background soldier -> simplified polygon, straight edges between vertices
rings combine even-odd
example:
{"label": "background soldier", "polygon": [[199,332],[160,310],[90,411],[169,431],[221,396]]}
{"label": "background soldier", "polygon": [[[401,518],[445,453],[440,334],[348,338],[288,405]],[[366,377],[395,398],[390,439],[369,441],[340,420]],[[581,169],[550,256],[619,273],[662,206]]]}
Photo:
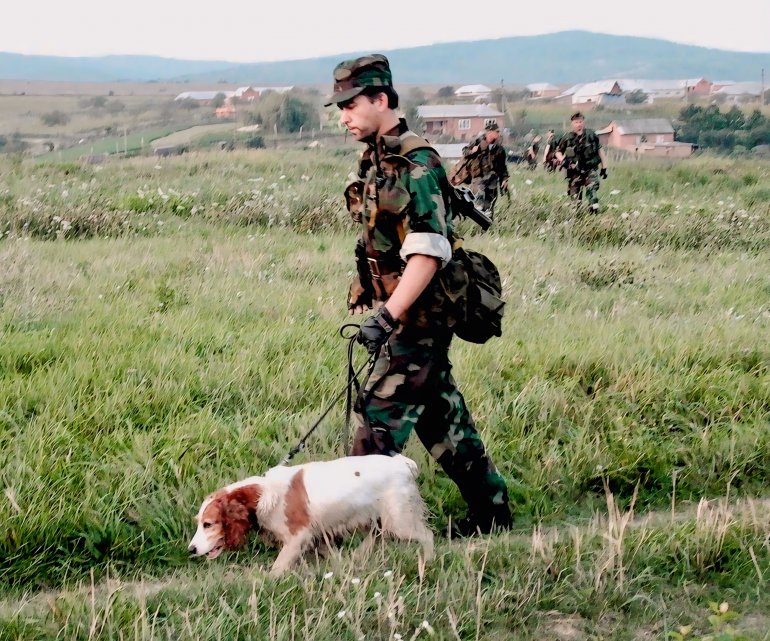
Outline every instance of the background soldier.
{"label": "background soldier", "polygon": [[536,169],[537,163],[537,158],[539,151],[542,138],[540,135],[535,135],[532,139],[526,153],[526,157],[528,165],[528,169],[532,170]]}
{"label": "background soldier", "polygon": [[457,485],[468,506],[468,516],[456,526],[455,534],[473,534],[511,525],[506,484],[487,455],[464,400],[452,377],[448,351],[452,335],[449,301],[438,279],[459,264],[452,260],[453,224],[448,181],[439,156],[426,141],[409,131],[405,120],[397,118],[398,94],[393,90],[391,70],[386,56],[375,54],[340,63],[334,70],[334,92],[327,104],[338,104],[342,121],[355,139],[366,144],[358,167],[357,178],[346,190],[346,202],[352,217],[362,225],[357,248],[358,268],[348,300],[350,314],[379,309],[362,324],[357,338],[376,359],[373,370],[357,401],[355,409],[356,432],[352,451],[354,455],[375,454],[391,455],[401,451],[413,429],[425,447]]}
{"label": "background soldier", "polygon": [[[453,184],[470,183],[471,189],[476,197],[476,206],[491,213],[500,192],[507,190],[509,177],[506,162],[506,153],[500,141],[500,133],[499,126],[493,122],[486,125],[485,131],[463,150],[464,157],[460,164],[463,168],[453,175]],[[458,176],[458,180],[454,180],[454,176]]]}
{"label": "background soldier", "polygon": [[543,155],[543,165],[547,171],[552,172],[556,170],[559,164],[557,160],[556,153],[558,142],[553,129],[550,129],[547,133],[545,141],[545,145]]}
{"label": "background soldier", "polygon": [[579,111],[571,116],[571,131],[563,136],[558,145],[556,154],[558,162],[566,169],[568,185],[568,195],[578,201],[582,201],[584,189],[591,210],[598,213],[599,207],[597,193],[599,186],[599,177],[607,179],[607,165],[606,154],[601,146],[597,135],[593,130],[585,128],[583,116]]}

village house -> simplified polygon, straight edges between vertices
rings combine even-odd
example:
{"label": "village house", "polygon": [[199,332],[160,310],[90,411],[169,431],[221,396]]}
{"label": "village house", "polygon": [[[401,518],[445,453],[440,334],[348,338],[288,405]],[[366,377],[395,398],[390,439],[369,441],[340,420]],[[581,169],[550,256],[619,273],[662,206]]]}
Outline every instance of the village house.
{"label": "village house", "polygon": [[485,104],[462,104],[458,105],[424,105],[417,108],[418,117],[422,120],[424,128],[423,133],[427,136],[433,137],[444,136],[461,141],[469,141],[485,128],[486,124],[495,123],[502,129],[504,122],[504,114],[492,106]]}
{"label": "village house", "polygon": [[492,89],[486,85],[480,84],[474,84],[472,85],[464,85],[455,90],[454,95],[459,98],[469,98],[475,100],[473,102],[488,101],[492,93]]}
{"label": "village house", "polygon": [[294,86],[272,87],[264,87],[244,86],[235,90],[234,95],[238,100],[251,102],[260,99],[265,92],[285,93],[292,90]]}
{"label": "village house", "polygon": [[734,104],[744,103],[754,101],[758,101],[763,88],[761,82],[737,82],[723,87],[712,94],[715,97],[723,97],[727,103]]}
{"label": "village house", "polygon": [[528,99],[532,100],[554,98],[558,96],[560,92],[558,87],[549,83],[532,83],[525,86],[528,93]]}
{"label": "village house", "polygon": [[683,143],[674,141],[674,130],[670,121],[664,118],[647,118],[649,119],[614,120],[606,127],[596,131],[600,141],[603,146],[630,152],[636,155],[672,157],[686,157],[692,154],[693,148],[692,143]]}
{"label": "village house", "polygon": [[223,104],[215,109],[215,116],[218,118],[234,118],[236,114],[236,110],[232,98],[226,98]]}
{"label": "village house", "polygon": [[709,95],[713,84],[708,80],[704,78],[696,78],[694,79],[687,79],[682,81],[684,84],[686,95]]}
{"label": "village house", "polygon": [[232,91],[225,91],[219,90],[217,91],[192,91],[182,92],[174,98],[175,101],[190,100],[194,100],[205,104],[209,104],[220,94],[227,98],[231,98],[236,94]]}
{"label": "village house", "polygon": [[559,95],[557,98],[561,101],[568,102],[577,107],[589,108],[599,105],[612,105],[625,104],[625,98],[622,90],[618,82],[614,80],[606,80],[582,84],[575,85]]}

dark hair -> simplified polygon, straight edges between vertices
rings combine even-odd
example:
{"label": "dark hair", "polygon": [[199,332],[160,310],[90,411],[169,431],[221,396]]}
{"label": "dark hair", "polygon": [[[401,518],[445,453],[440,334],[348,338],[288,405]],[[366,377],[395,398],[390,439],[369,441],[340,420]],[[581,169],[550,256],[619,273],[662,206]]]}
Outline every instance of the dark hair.
{"label": "dark hair", "polygon": [[584,119],[584,117],[582,113],[578,111],[578,112],[573,113],[570,119],[572,121],[580,119]]}
{"label": "dark hair", "polygon": [[399,97],[396,91],[392,87],[386,86],[372,86],[364,88],[360,95],[363,95],[370,99],[370,100],[380,94],[385,94],[388,100],[388,108],[393,109],[397,109],[399,105]]}

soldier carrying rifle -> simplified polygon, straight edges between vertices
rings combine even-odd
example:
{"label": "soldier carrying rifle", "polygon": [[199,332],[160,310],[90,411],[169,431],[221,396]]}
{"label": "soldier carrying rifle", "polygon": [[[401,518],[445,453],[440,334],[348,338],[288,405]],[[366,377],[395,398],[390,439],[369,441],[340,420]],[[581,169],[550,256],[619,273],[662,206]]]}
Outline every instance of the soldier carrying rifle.
{"label": "soldier carrying rifle", "polygon": [[582,204],[584,190],[591,212],[596,214],[599,210],[597,192],[599,188],[599,177],[607,179],[607,162],[606,155],[595,132],[585,127],[583,113],[577,112],[571,116],[571,131],[561,138],[556,151],[556,159],[565,170],[568,183],[568,196]]}
{"label": "soldier carrying rifle", "polygon": [[464,157],[458,164],[450,176],[450,182],[454,185],[469,183],[478,207],[492,214],[493,208],[500,192],[507,192],[509,177],[506,162],[506,153],[499,141],[500,137],[499,126],[494,122],[490,122],[485,126],[485,131],[463,150]]}

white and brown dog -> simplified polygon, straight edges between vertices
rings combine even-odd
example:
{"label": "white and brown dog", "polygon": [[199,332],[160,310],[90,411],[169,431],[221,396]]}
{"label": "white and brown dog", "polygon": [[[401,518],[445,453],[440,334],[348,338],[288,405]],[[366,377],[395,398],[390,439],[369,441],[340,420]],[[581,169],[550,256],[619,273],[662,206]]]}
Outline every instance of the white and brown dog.
{"label": "white and brown dog", "polygon": [[414,461],[401,455],[393,456],[370,455],[272,468],[263,476],[251,477],[224,487],[206,498],[197,514],[197,530],[189,546],[190,555],[215,558],[225,549],[237,548],[243,544],[250,529],[258,530],[282,546],[270,572],[271,576],[279,576],[291,567],[310,546],[358,530],[367,530],[371,534],[379,523],[382,532],[403,540],[413,540],[421,543],[426,561],[433,557],[433,535],[425,522],[425,507],[415,481],[419,469]]}

